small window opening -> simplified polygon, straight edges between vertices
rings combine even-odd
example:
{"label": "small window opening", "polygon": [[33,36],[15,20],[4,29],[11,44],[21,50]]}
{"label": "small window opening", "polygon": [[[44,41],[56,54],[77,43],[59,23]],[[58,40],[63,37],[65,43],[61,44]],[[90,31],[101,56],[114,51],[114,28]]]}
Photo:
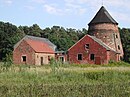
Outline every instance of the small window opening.
{"label": "small window opening", "polygon": [[78,60],[82,60],[82,54],[78,54]]}
{"label": "small window opening", "polygon": [[89,49],[89,44],[85,44],[85,49]]}
{"label": "small window opening", "polygon": [[118,48],[120,51],[120,46],[118,44]]}
{"label": "small window opening", "polygon": [[118,35],[116,35],[116,38],[118,38]]}
{"label": "small window opening", "polygon": [[26,56],[22,56],[22,61],[25,62],[26,62]]}
{"label": "small window opening", "polygon": [[95,59],[95,55],[93,54],[90,55],[90,60],[94,60]]}

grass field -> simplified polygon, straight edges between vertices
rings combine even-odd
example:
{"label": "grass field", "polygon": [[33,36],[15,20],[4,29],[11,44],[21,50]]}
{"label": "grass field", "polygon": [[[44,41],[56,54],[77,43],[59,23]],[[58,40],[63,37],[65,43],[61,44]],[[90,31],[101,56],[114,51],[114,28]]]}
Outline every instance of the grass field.
{"label": "grass field", "polygon": [[19,65],[21,66],[12,65],[11,67],[7,68],[1,64],[0,71],[0,97],[130,97],[130,64],[124,63],[125,62],[122,62],[118,63],[114,63],[106,65],[98,66],[100,65],[85,65],[87,64],[82,65],[78,65],[74,64],[70,65],[64,65],[56,66],[56,67],[45,65],[47,66],[41,66],[37,67],[35,66],[31,66]]}

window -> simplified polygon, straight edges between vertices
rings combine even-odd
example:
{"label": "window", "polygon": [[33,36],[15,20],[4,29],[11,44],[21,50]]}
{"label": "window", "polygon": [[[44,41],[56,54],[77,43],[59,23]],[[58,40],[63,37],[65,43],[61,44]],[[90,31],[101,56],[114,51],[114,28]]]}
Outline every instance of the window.
{"label": "window", "polygon": [[89,49],[89,44],[85,44],[85,49]]}
{"label": "window", "polygon": [[120,46],[118,44],[118,48],[120,51]]}
{"label": "window", "polygon": [[95,59],[95,55],[93,54],[90,55],[90,60],[94,60]]}
{"label": "window", "polygon": [[22,61],[25,62],[26,62],[26,56],[22,56]]}
{"label": "window", "polygon": [[78,60],[82,60],[82,54],[78,54]]}
{"label": "window", "polygon": [[64,62],[64,56],[60,56],[59,59],[61,62]]}
{"label": "window", "polygon": [[118,35],[116,35],[116,38],[118,38]]}

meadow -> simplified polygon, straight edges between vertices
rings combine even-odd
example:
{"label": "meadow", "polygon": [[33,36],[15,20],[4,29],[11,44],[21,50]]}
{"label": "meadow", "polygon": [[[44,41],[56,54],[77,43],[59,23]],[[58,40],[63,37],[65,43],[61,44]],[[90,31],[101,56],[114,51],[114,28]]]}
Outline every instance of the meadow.
{"label": "meadow", "polygon": [[54,64],[42,66],[38,66],[18,65],[13,65],[9,66],[5,65],[2,62],[0,65],[0,97],[130,97],[130,64],[124,62],[121,62],[117,63],[113,63],[105,65],[94,65],[80,64],[82,65],[74,64]]}

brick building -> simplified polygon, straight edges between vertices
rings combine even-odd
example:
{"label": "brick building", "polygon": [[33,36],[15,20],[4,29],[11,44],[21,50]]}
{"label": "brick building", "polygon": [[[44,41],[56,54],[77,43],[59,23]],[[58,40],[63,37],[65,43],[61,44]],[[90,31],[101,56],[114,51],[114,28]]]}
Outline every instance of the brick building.
{"label": "brick building", "polygon": [[89,25],[89,30],[88,28],[89,35],[86,35],[69,49],[68,50],[68,55],[67,53],[68,59],[68,61],[72,63],[81,63],[98,64],[107,64],[110,60],[119,61],[123,58],[123,51],[120,36],[118,28],[118,24],[111,16],[106,9],[102,6],[95,16],[88,25]]}
{"label": "brick building", "polygon": [[47,39],[45,38],[43,38],[31,36],[26,35],[22,40],[21,40],[14,46],[13,57],[14,64],[30,64],[39,65],[48,64],[50,60],[50,58],[53,58],[51,57],[55,58],[55,50],[56,46]]}
{"label": "brick building", "polygon": [[56,60],[60,60],[59,59],[63,62],[65,62],[67,61],[71,63],[76,63],[81,64],[79,63],[98,64],[108,64],[109,61],[112,60],[117,62],[121,60],[122,57],[123,59],[123,51],[120,36],[118,28],[118,24],[111,16],[106,9],[102,6],[95,16],[90,22],[88,25],[89,25],[89,30],[88,28],[89,35],[86,35],[71,47],[69,48],[67,52],[61,51],[55,51],[56,47],[53,43],[51,43],[48,39],[31,36],[26,36],[14,46],[13,57],[14,63],[17,64],[32,64],[39,65],[48,64],[50,60],[50,58],[55,58]]}

